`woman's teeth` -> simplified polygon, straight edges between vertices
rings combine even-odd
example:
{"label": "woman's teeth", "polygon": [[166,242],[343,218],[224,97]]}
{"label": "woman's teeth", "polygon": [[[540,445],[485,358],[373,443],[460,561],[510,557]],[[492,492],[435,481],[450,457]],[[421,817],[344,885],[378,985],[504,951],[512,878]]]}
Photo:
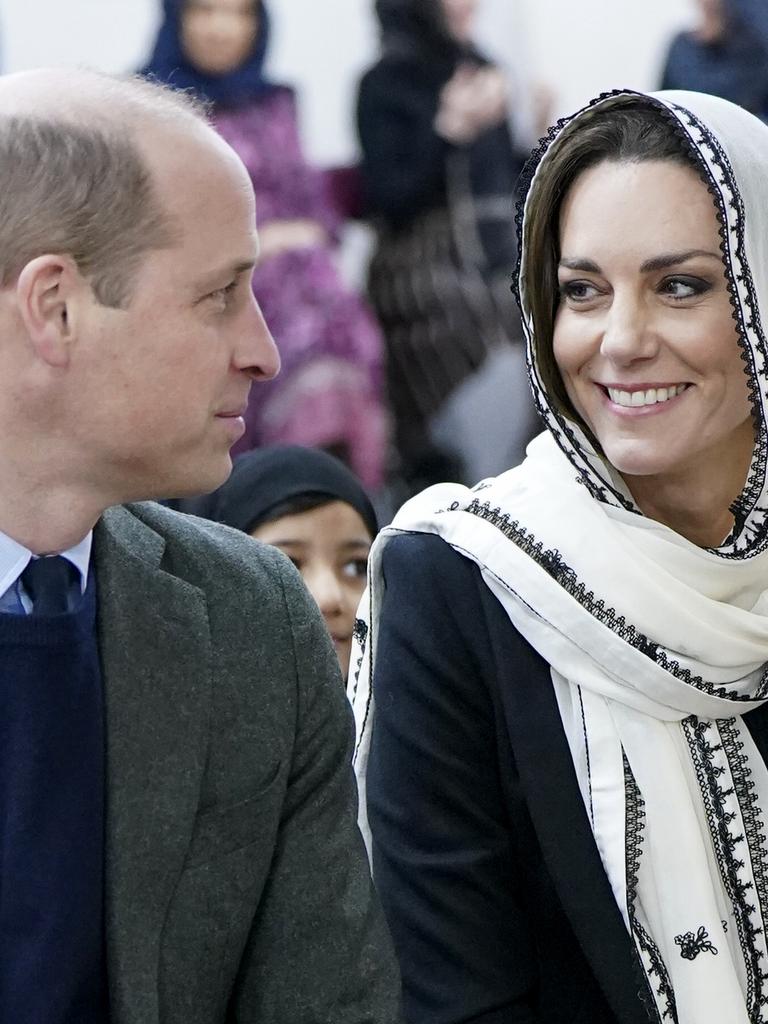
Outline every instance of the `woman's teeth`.
{"label": "woman's teeth", "polygon": [[630,392],[609,387],[606,388],[610,399],[614,404],[626,407],[639,407],[653,405],[666,401],[682,393],[689,386],[686,384],[681,384],[670,387],[650,389],[643,391],[634,391]]}

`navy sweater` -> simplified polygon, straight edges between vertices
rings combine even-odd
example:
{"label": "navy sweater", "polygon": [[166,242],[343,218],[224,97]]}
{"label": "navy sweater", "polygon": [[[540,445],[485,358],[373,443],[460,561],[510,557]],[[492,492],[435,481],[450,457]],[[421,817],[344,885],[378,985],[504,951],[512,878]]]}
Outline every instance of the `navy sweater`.
{"label": "navy sweater", "polygon": [[104,737],[102,688],[95,625],[95,584],[92,576],[82,601],[74,612],[49,617],[0,614],[0,1020],[28,1024],[103,1024],[107,1019],[103,927],[104,801]]}

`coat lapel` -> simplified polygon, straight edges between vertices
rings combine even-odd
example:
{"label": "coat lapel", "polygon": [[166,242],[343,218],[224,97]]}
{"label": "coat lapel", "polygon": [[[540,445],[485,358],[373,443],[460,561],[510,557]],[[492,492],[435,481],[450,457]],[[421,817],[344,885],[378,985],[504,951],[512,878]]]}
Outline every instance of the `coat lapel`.
{"label": "coat lapel", "polygon": [[[641,1000],[648,990],[646,980],[637,959],[596,846],[578,786],[546,662],[526,643],[517,641],[510,650],[496,649],[497,664],[503,667],[500,681],[508,732],[532,820],[544,858],[567,917],[612,1010],[621,1024],[648,1024],[649,1017]],[[495,631],[494,642],[501,649],[512,631]]]}
{"label": "coat lapel", "polygon": [[162,927],[192,834],[206,753],[211,671],[211,652],[204,593],[159,568],[166,542],[125,508],[109,509],[96,529],[94,549],[98,591],[98,630],[106,708],[106,936],[112,1018],[116,1024],[152,1024],[159,1019],[157,980]]}

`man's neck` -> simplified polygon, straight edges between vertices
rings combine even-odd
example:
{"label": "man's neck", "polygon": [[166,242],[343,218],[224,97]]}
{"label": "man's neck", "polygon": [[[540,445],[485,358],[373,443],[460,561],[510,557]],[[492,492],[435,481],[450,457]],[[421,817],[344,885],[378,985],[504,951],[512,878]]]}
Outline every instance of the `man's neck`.
{"label": "man's neck", "polygon": [[94,500],[89,501],[69,490],[47,484],[38,489],[17,490],[13,493],[3,493],[0,497],[0,530],[36,555],[53,554],[68,550],[80,542],[96,524],[105,506]]}

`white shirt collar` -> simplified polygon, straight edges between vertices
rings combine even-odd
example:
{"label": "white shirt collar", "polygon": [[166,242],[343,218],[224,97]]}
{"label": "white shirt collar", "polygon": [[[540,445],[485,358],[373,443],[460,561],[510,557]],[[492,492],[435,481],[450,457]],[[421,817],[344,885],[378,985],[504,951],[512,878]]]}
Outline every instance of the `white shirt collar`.
{"label": "white shirt collar", "polygon": [[[7,535],[0,531],[0,595],[4,594],[16,581],[34,556],[30,551]],[[92,545],[93,534],[90,530],[87,535],[80,542],[61,554],[77,568],[80,574],[81,586],[81,592],[85,591],[87,581]]]}

